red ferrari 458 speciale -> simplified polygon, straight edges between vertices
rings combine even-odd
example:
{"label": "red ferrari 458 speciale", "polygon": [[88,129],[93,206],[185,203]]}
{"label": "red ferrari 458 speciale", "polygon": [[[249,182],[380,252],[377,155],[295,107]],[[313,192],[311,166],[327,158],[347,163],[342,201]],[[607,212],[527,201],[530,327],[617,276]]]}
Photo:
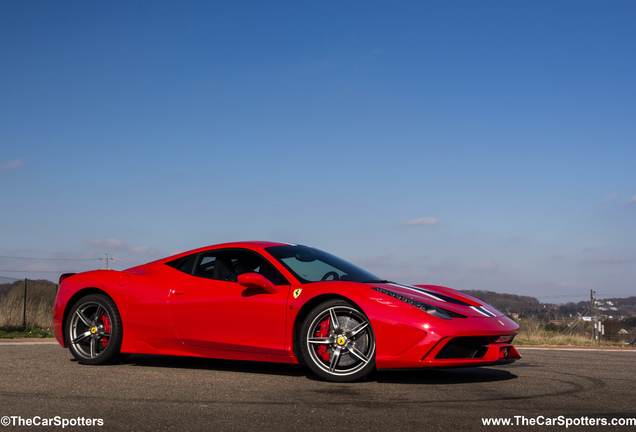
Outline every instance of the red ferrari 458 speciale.
{"label": "red ferrari 458 speciale", "polygon": [[340,258],[307,246],[268,242],[236,242],[200,248],[121,271],[101,270],[62,275],[54,312],[55,333],[60,344],[69,348],[73,356],[82,364],[102,364],[115,360],[120,353],[176,355],[303,364],[319,377],[333,381],[351,381],[361,379],[377,368],[465,367],[510,363],[521,357],[511,343],[519,326],[496,309],[475,298],[446,287],[431,285],[406,285],[384,280]]}

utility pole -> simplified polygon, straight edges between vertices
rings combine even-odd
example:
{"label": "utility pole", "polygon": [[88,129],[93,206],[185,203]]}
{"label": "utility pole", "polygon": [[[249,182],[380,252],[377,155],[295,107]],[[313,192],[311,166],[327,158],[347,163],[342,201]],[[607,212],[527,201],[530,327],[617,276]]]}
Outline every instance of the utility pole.
{"label": "utility pole", "polygon": [[26,315],[27,295],[27,279],[25,275],[24,282],[24,286],[23,305],[23,309],[22,324],[23,330],[26,330]]}
{"label": "utility pole", "polygon": [[98,258],[102,261],[104,261],[105,265],[105,269],[110,269],[110,262],[114,261],[114,258],[110,256],[109,255],[108,253],[104,253],[104,257],[102,258]]}
{"label": "utility pole", "polygon": [[595,305],[596,304],[595,295],[596,293],[594,289],[590,289],[590,311],[593,328],[592,331],[592,340],[596,340],[597,338],[597,319]]}

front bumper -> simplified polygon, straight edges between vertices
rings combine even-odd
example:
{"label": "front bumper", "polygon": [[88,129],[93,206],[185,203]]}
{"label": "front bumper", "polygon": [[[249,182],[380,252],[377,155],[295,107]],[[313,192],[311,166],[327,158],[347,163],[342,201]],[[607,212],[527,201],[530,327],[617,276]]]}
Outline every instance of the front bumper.
{"label": "front bumper", "polygon": [[[385,345],[378,334],[378,348],[376,358],[376,364],[379,369],[391,368],[462,367],[480,366],[511,363],[521,358],[518,352],[511,343],[510,339],[498,340],[500,336],[515,336],[518,330],[518,325],[505,316],[490,318],[469,318],[449,320],[436,326],[431,322],[411,326],[409,342],[397,350],[391,349]],[[405,338],[400,338],[405,342]]]}

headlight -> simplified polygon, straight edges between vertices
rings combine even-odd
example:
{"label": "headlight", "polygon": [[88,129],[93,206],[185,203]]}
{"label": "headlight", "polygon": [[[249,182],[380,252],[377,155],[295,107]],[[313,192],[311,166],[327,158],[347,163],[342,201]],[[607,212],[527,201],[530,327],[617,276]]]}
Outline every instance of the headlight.
{"label": "headlight", "polygon": [[511,343],[515,336],[516,335],[506,335],[504,336],[499,336],[495,341],[495,343]]}
{"label": "headlight", "polygon": [[419,301],[410,298],[393,291],[378,287],[374,287],[374,290],[399,300],[417,308],[429,314],[443,319],[462,318],[466,318],[466,316],[458,313],[435,306]]}

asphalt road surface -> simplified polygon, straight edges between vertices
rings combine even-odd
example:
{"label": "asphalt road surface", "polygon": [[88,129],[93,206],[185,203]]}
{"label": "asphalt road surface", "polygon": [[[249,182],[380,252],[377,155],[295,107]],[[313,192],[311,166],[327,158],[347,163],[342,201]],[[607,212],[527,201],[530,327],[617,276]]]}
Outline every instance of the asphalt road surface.
{"label": "asphalt road surface", "polygon": [[[368,383],[336,384],[318,381],[307,376],[302,368],[292,366],[184,358],[135,356],[120,364],[108,366],[83,366],[71,360],[69,352],[55,345],[13,345],[0,343],[0,415],[103,418],[105,430],[199,430],[203,431],[248,430],[332,431],[345,430],[429,431],[480,430],[482,416],[502,417],[518,415],[636,417],[636,352],[614,352],[522,350],[523,359],[512,365],[498,367],[434,370],[378,372]],[[636,427],[624,427],[619,430],[635,431]],[[542,430],[536,426],[525,430]],[[0,431],[13,429],[1,426]]]}

